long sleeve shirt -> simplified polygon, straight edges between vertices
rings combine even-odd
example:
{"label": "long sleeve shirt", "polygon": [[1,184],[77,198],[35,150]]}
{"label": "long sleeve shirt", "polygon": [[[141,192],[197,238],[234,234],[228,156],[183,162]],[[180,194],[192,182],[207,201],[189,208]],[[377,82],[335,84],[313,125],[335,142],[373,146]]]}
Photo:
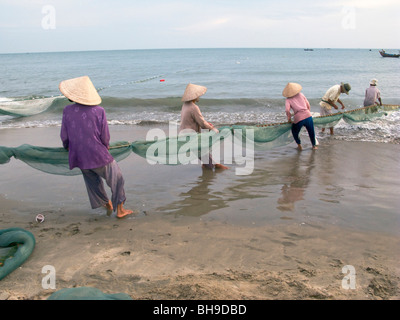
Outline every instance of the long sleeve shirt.
{"label": "long sleeve shirt", "polygon": [[370,106],[375,105],[377,100],[381,98],[380,94],[380,90],[375,86],[370,86],[366,91],[365,95],[364,106]]}
{"label": "long sleeve shirt", "polygon": [[71,170],[76,167],[83,169],[93,169],[102,167],[110,163],[114,160],[108,150],[110,138],[109,128],[107,122],[105,111],[101,106],[89,106],[77,104],[69,105],[64,108],[60,135],[64,148],[69,150],[69,164]]}
{"label": "long sleeve shirt", "polygon": [[320,102],[320,106],[328,110],[331,110],[332,106],[328,102],[329,100],[334,103],[336,103],[338,100],[341,94],[341,85],[335,85],[330,88],[329,88],[325,94],[322,98],[322,101]]}
{"label": "long sleeve shirt", "polygon": [[201,132],[201,129],[207,129],[212,130],[213,126],[206,121],[203,116],[198,106],[194,103],[190,101],[191,102],[185,102],[182,107],[181,116],[181,120],[180,131],[186,129],[191,129],[197,132]]}
{"label": "long sleeve shirt", "polygon": [[297,123],[303,120],[312,116],[310,110],[310,106],[309,102],[305,96],[300,92],[300,93],[291,98],[287,98],[285,103],[286,109],[286,113],[288,121],[290,121],[292,116],[290,110],[292,109],[294,113],[294,123]]}

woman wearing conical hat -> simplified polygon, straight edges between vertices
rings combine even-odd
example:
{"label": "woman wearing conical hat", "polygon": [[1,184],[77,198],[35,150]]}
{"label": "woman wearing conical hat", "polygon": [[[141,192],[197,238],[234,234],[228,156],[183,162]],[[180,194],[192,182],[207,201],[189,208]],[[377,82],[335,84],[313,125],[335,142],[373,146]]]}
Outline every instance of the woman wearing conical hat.
{"label": "woman wearing conical hat", "polygon": [[[71,170],[76,167],[81,169],[87,189],[90,202],[93,209],[104,206],[107,210],[109,216],[113,211],[117,211],[117,217],[122,218],[134,212],[130,210],[126,210],[123,206],[126,199],[124,188],[124,180],[118,165],[109,152],[109,147],[110,135],[106,117],[105,110],[98,104],[101,104],[101,99],[88,76],[81,77],[62,81],[58,87],[64,96],[74,103],[65,107],[63,111],[62,125],[60,135],[64,148],[69,151],[69,164]],[[102,178],[106,180],[111,189],[113,199],[109,200],[104,188]]]}
{"label": "woman wearing conical hat", "polygon": [[[195,103],[199,102],[200,97],[206,93],[207,89],[206,87],[193,84],[189,83],[186,88],[182,100],[183,104],[181,112],[181,118],[180,131],[187,129],[193,130],[199,133],[201,132],[201,129],[205,129],[212,130],[218,133],[218,129],[214,128],[210,123],[205,120],[199,108]],[[215,167],[217,169],[227,169],[229,168],[221,164],[217,164],[213,165],[211,155],[208,164],[203,164],[203,168],[211,169]]]}
{"label": "woman wearing conical hat", "polygon": [[[298,149],[302,151],[301,141],[299,137],[300,131],[304,125],[308,132],[310,140],[312,144],[313,149],[319,149],[316,145],[316,141],[313,120],[310,110],[310,106],[309,102],[305,96],[301,93],[302,87],[300,84],[294,83],[288,83],[281,94],[286,98],[285,106],[286,108],[286,113],[288,121],[292,123],[292,133],[295,140],[298,145]],[[291,109],[294,113],[294,118],[292,122],[292,118]]]}

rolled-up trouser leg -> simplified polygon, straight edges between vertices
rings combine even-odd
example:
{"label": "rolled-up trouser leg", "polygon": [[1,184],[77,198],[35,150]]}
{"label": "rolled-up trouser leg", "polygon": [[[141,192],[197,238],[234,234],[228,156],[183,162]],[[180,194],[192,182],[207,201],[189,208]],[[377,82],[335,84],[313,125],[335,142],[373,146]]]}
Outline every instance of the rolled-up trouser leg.
{"label": "rolled-up trouser leg", "polygon": [[111,199],[113,206],[114,211],[116,211],[119,204],[123,204],[126,200],[124,188],[124,179],[122,175],[121,171],[116,161],[115,160],[109,164],[105,167],[104,174],[103,178],[105,179],[107,184],[111,189],[112,195],[112,199]]}
{"label": "rolled-up trouser leg", "polygon": [[126,200],[124,188],[124,179],[121,172],[119,166],[115,160],[107,165],[103,167],[94,169],[86,170],[82,170],[85,180],[88,191],[89,198],[93,208],[97,208],[104,205],[108,202],[108,198],[104,190],[103,182],[102,182],[101,178],[104,178],[107,184],[111,189],[112,197],[111,201],[112,201],[114,211],[116,211],[118,205],[125,202]]}
{"label": "rolled-up trouser leg", "polygon": [[92,209],[95,209],[103,206],[108,203],[109,200],[106,192],[104,188],[103,182],[101,178],[95,171],[86,169],[81,169],[87,190],[90,202]]}

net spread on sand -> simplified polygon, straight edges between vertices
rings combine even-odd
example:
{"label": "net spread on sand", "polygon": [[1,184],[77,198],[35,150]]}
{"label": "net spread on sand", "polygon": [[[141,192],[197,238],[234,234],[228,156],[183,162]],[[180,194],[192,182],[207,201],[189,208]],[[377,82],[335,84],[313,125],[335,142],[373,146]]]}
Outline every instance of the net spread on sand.
{"label": "net spread on sand", "polygon": [[10,228],[8,229],[0,230],[0,280],[1,280],[24,263],[29,257],[33,251],[36,242],[34,237],[32,233],[26,230],[19,228]]}
{"label": "net spread on sand", "polygon": [[[212,131],[197,133],[190,133],[182,135],[168,137],[161,132],[154,134],[150,140],[130,142],[126,141],[113,142],[110,146],[110,152],[116,161],[120,161],[129,156],[132,152],[146,159],[150,163],[157,163],[169,165],[176,165],[193,163],[200,158],[207,161],[211,147],[213,156],[217,146],[224,141],[231,140],[234,145],[245,146],[252,144],[255,150],[263,150],[286,145],[293,142],[290,123],[278,123],[280,124],[256,125],[252,126],[240,125],[227,126],[219,128],[219,134]],[[10,147],[0,146],[0,164],[6,164],[13,157],[22,161],[34,168],[47,173],[68,176],[81,174],[80,170],[76,168],[72,170],[69,169],[68,151],[63,148],[43,147],[25,144],[18,147]],[[314,127],[333,127],[342,120],[350,124],[363,123],[388,114],[399,109],[400,105],[383,105],[366,107],[330,115],[313,117]]]}

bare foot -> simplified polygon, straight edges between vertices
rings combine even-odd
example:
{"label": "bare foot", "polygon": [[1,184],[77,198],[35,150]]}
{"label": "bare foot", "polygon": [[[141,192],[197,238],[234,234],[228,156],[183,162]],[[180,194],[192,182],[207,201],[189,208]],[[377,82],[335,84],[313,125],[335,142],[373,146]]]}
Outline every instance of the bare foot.
{"label": "bare foot", "polygon": [[319,148],[317,146],[313,146],[313,150],[317,150]]}
{"label": "bare foot", "polygon": [[230,168],[221,164],[216,164],[215,166],[215,170],[216,169],[226,170]]}
{"label": "bare foot", "polygon": [[109,200],[109,202],[105,205],[103,206],[106,208],[107,212],[107,216],[111,216],[112,212],[113,212],[113,208],[111,200]]}
{"label": "bare foot", "polygon": [[298,148],[297,146],[298,151],[302,151],[303,149],[301,145],[302,144],[298,144]]}
{"label": "bare foot", "polygon": [[123,209],[123,204],[119,204],[117,208],[117,218],[121,218],[120,219],[125,217],[133,213],[133,211],[132,210],[128,210],[124,208]]}

